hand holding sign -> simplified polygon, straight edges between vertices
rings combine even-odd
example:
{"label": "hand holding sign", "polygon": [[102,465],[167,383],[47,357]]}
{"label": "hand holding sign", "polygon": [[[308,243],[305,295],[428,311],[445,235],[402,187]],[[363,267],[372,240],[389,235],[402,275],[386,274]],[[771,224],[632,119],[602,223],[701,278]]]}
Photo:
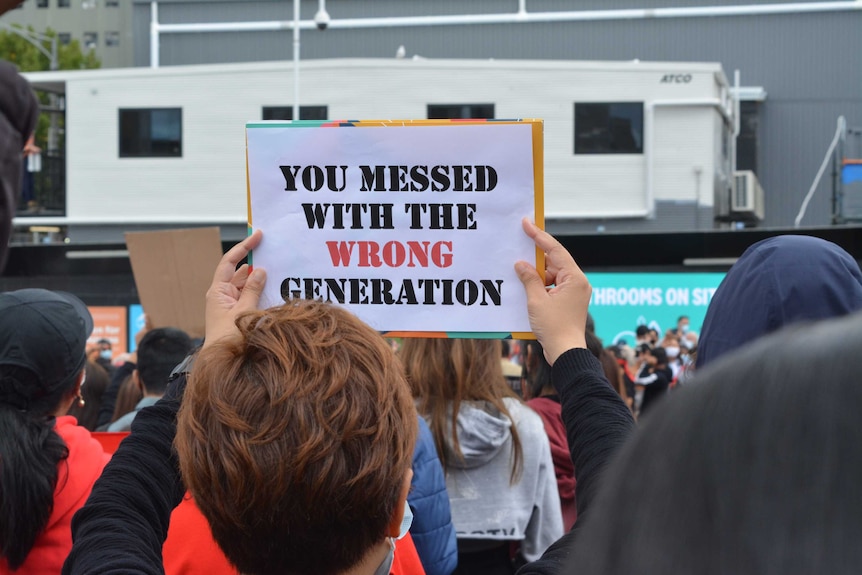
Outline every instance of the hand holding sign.
{"label": "hand holding sign", "polygon": [[258,229],[250,236],[230,249],[222,258],[216,269],[212,283],[206,295],[206,337],[204,347],[224,338],[238,333],[235,323],[237,318],[243,313],[256,310],[266,281],[266,272],[262,269],[258,268],[249,273],[249,266],[244,264],[237,270],[237,265],[246,257],[251,250],[258,246],[262,238],[262,232]]}
{"label": "hand holding sign", "polygon": [[[553,237],[525,218],[523,222],[524,231],[546,254],[546,273],[544,283],[534,266],[521,260],[514,265],[527,294],[527,304],[529,320],[534,334],[543,346],[546,358],[552,366],[560,355],[569,349],[586,347],[585,335],[586,321],[591,292],[591,287],[587,279],[567,250]],[[545,286],[554,284],[550,289]]]}

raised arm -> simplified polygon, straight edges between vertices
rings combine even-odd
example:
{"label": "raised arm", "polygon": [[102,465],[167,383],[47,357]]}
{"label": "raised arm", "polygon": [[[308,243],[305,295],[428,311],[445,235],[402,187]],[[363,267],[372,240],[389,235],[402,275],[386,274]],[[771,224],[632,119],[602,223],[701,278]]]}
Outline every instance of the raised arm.
{"label": "raised arm", "polygon": [[578,527],[582,522],[594,497],[602,470],[633,429],[634,421],[624,402],[607,381],[599,362],[586,348],[585,329],[591,290],[588,280],[565,248],[551,236],[525,219],[524,230],[546,254],[546,269],[544,282],[534,267],[525,262],[516,262],[516,270],[526,290],[528,311],[532,329],[545,351],[546,358],[552,366],[552,380],[561,400],[563,420],[566,426],[570,451],[575,467],[577,483],[578,521],[573,529],[550,547],[540,559],[522,568],[518,575],[558,574],[563,565]]}
{"label": "raised arm", "polygon": [[[65,575],[160,574],[164,572],[161,551],[167,532],[171,513],[181,500],[185,491],[173,447],[177,415],[185,386],[185,377],[181,376],[171,386],[163,399],[153,406],[142,410],[133,422],[131,435],[122,443],[93,489],[90,497],[84,507],[76,513],[72,524],[73,548],[63,568]],[[232,335],[236,316],[256,308],[265,280],[265,274],[259,269],[250,275],[247,265],[236,269],[237,264],[259,243],[261,236],[258,231],[223,255],[207,295],[206,337],[209,342]]]}

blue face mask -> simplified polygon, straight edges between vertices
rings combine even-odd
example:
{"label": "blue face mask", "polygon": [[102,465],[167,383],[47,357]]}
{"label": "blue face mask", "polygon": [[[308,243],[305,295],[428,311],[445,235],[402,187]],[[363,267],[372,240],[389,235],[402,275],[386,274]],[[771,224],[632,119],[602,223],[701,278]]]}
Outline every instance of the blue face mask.
{"label": "blue face mask", "polygon": [[[403,538],[408,533],[413,521],[413,513],[409,506],[405,501],[404,511],[399,530],[399,534],[396,539],[399,540]],[[385,559],[377,569],[374,575],[389,575],[394,558],[394,554],[395,546],[393,540],[389,538],[390,549]]]}
{"label": "blue face mask", "polygon": [[402,539],[408,532],[412,524],[413,518],[414,517],[411,509],[409,505],[405,502],[404,508],[404,512],[399,531],[398,540]]}
{"label": "blue face mask", "polygon": [[108,349],[107,349],[100,351],[100,357],[103,359],[107,360],[111,360],[112,358],[112,351]]}
{"label": "blue face mask", "polygon": [[387,555],[384,559],[380,566],[376,570],[374,575],[390,575],[391,568],[394,558],[394,553],[395,547],[390,538],[389,542],[390,548]]}

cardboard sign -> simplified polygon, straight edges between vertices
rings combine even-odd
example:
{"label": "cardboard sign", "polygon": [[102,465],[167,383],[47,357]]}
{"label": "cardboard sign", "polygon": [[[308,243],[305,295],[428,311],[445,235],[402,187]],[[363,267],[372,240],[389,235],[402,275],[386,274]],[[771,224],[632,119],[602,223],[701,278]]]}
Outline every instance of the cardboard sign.
{"label": "cardboard sign", "polygon": [[247,151],[250,229],[263,229],[264,239],[253,255],[254,264],[267,270],[268,280],[261,305],[272,306],[293,298],[320,299],[346,307],[374,328],[392,335],[426,335],[464,337],[530,337],[525,294],[512,265],[518,260],[537,262],[541,256],[522,230],[521,219],[528,216],[543,226],[542,181],[542,121],[472,121],[267,122],[247,124]]}
{"label": "cardboard sign", "polygon": [[87,306],[93,319],[94,329],[87,341],[88,348],[102,339],[108,340],[111,344],[112,360],[118,356],[126,353],[128,340],[126,325],[126,308],[122,306]]}
{"label": "cardboard sign", "polygon": [[128,233],[125,236],[139,297],[154,327],[174,327],[184,330],[192,337],[203,337],[205,332],[205,295],[222,254],[219,227]]}

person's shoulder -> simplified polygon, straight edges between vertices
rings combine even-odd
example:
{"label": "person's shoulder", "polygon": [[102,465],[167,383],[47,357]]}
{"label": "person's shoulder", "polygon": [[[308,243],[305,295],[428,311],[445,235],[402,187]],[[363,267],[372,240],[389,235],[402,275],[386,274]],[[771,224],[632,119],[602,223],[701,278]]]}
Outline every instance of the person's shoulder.
{"label": "person's shoulder", "polygon": [[131,424],[135,417],[138,411],[134,411],[124,415],[108,426],[107,431],[110,432],[123,432],[130,431]]}
{"label": "person's shoulder", "polygon": [[528,405],[516,398],[504,398],[503,401],[510,413],[514,422],[518,429],[519,434],[544,434],[544,424],[540,416],[532,409]]}

